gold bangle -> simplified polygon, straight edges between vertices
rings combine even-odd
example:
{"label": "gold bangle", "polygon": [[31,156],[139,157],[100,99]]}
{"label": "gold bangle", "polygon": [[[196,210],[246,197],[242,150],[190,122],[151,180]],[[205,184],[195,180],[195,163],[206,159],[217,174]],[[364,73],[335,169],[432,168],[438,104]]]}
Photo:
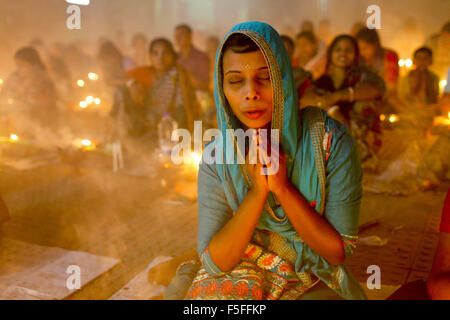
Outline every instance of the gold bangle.
{"label": "gold bangle", "polygon": [[353,87],[348,87],[349,93],[349,101],[352,102],[354,101],[354,91]]}

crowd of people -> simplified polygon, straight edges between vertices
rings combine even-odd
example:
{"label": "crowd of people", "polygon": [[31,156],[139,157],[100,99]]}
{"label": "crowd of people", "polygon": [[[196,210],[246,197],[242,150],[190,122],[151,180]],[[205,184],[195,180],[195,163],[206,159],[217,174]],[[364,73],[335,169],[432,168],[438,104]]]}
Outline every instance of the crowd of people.
{"label": "crowd of people", "polygon": [[[167,111],[180,127],[192,130],[193,120],[203,120],[207,128],[216,126],[214,98],[214,62],[220,40],[214,35],[207,39],[204,53],[193,44],[193,29],[188,24],[180,24],[174,28],[173,42],[167,38],[157,38],[149,41],[144,33],[137,33],[132,37],[131,48],[126,54],[111,39],[99,38],[96,57],[90,56],[83,47],[71,44],[56,43],[52,46],[45,46],[39,38],[15,52],[16,69],[6,80],[1,89],[0,99],[3,111],[8,110],[13,114],[21,110],[43,124],[53,126],[58,124],[56,111],[65,111],[76,103],[75,81],[93,70],[98,70],[106,91],[105,101],[111,101],[110,119],[123,139],[155,139],[157,123]],[[444,75],[449,64],[450,23],[446,23],[438,34],[432,35],[423,46],[412,52],[413,67],[407,74],[401,75],[398,55],[394,50],[383,47],[377,29],[368,29],[362,24],[356,22],[347,35],[338,35],[333,40],[328,19],[321,21],[316,34],[312,21],[304,20],[296,37],[281,35],[291,61],[301,107],[314,106],[322,108],[349,128],[357,142],[364,169],[376,171],[378,164],[377,154],[382,144],[382,126],[380,115],[384,113],[395,113],[408,108],[408,103],[420,104],[432,114],[443,112],[439,107],[440,88],[437,74]],[[53,117],[43,116],[54,113]]]}
{"label": "crowd of people", "polygon": [[[50,115],[70,104],[73,80],[91,70],[99,70],[100,77],[111,94],[110,120],[120,139],[150,143],[158,134],[157,125],[168,115],[181,127],[193,131],[193,121],[201,120],[225,134],[225,129],[273,127],[282,131],[279,172],[272,176],[257,175],[258,165],[240,167],[226,163],[219,171],[215,165],[200,164],[198,179],[199,225],[198,251],[202,267],[192,272],[190,281],[172,298],[207,299],[365,299],[364,291],[343,264],[356,245],[362,188],[362,170],[377,171],[379,151],[383,143],[382,114],[400,112],[414,104],[425,110],[431,117],[448,112],[449,83],[441,96],[438,77],[431,67],[435,65],[441,75],[449,68],[450,22],[445,23],[438,35],[412,53],[414,67],[406,75],[401,75],[399,58],[395,50],[383,47],[377,30],[356,24],[349,33],[332,37],[328,22],[322,21],[316,34],[311,21],[305,21],[295,39],[278,33],[269,25],[257,21],[236,25],[222,43],[213,35],[208,39],[205,53],[193,44],[193,29],[183,23],[174,28],[174,43],[167,38],[161,37],[148,41],[143,33],[133,37],[133,54],[124,54],[112,40],[100,39],[96,59],[89,58],[78,48],[55,45],[52,50],[43,49],[42,41],[35,41],[15,53],[16,69],[5,81],[0,97],[4,112],[25,112],[47,126],[58,126],[61,119],[48,123]],[[448,295],[448,269],[443,276],[433,274],[428,293]],[[322,144],[326,157],[321,159]],[[449,232],[446,221],[443,230]]]}

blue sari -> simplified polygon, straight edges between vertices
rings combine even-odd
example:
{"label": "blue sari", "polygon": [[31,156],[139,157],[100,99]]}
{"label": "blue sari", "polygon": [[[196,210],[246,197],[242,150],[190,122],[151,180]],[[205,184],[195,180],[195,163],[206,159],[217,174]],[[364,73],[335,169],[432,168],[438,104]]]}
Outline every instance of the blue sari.
{"label": "blue sari", "polygon": [[[225,37],[219,47],[216,58],[214,85],[218,128],[223,136],[222,144],[214,146],[223,148],[221,164],[200,164],[198,178],[198,250],[202,266],[187,295],[188,299],[222,298],[267,299],[298,299],[321,281],[344,299],[365,299],[365,293],[344,265],[334,266],[312,250],[296,231],[272,193],[268,197],[252,239],[240,264],[232,271],[224,272],[215,265],[209,253],[208,246],[211,239],[229,220],[238,209],[251,186],[251,182],[243,164],[227,164],[226,147],[236,148],[235,144],[227,147],[226,129],[239,129],[239,123],[225,98],[222,85],[222,47],[229,36],[235,33],[244,34],[256,43],[265,57],[269,70],[273,93],[273,112],[271,129],[279,129],[280,143],[287,157],[287,173],[290,180],[312,207],[340,233],[347,257],[351,254],[356,244],[362,188],[362,170],[355,143],[346,127],[328,116],[324,110],[310,107],[299,111],[297,94],[290,60],[279,35],[271,26],[260,22],[247,22],[235,26]],[[312,127],[321,125],[324,131],[323,152],[317,152],[312,143],[318,139]],[[225,285],[236,279],[247,285],[246,291],[235,285],[233,293],[222,294]]]}

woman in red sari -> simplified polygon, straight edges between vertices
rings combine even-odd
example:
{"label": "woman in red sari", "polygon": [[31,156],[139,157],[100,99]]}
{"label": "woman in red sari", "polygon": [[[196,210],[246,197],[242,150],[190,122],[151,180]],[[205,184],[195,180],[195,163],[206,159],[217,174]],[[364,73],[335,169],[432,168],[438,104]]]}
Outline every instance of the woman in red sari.
{"label": "woman in red sari", "polygon": [[383,80],[365,67],[359,66],[359,52],[356,40],[351,35],[340,35],[333,40],[328,49],[327,56],[326,72],[308,89],[302,98],[300,104],[301,108],[312,105],[320,107],[328,111],[330,115],[345,124],[349,127],[357,143],[363,167],[375,169],[376,165],[376,150],[381,144],[380,137],[379,108],[380,100],[385,89]]}
{"label": "woman in red sari", "polygon": [[360,63],[379,75],[385,82],[388,93],[395,93],[396,91],[399,74],[398,57],[397,53],[392,50],[388,49],[382,47],[377,31],[374,29],[363,28],[357,33],[356,37],[361,56]]}

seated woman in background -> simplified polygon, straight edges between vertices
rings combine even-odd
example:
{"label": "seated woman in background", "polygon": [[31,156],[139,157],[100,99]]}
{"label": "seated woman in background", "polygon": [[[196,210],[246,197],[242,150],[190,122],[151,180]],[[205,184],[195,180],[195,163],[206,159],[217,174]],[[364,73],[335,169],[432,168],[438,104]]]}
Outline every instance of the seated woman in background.
{"label": "seated woman in background", "polygon": [[120,95],[121,98],[116,99],[119,103],[113,110],[112,116],[118,115],[122,107],[131,119],[135,119],[131,123],[137,123],[141,124],[137,127],[130,126],[130,130],[135,131],[138,127],[144,130],[151,128],[155,132],[158,122],[166,112],[169,112],[172,118],[177,121],[178,127],[192,130],[193,126],[193,121],[200,118],[200,109],[196,100],[195,93],[191,86],[187,72],[183,68],[176,64],[176,54],[170,41],[164,38],[157,38],[150,43],[149,50],[149,54],[151,65],[140,67],[129,71],[124,75],[128,80]]}
{"label": "seated woman in background", "polygon": [[[301,67],[297,66],[297,67],[293,66],[292,68],[298,95],[300,99],[308,87],[312,86],[312,74]],[[289,36],[285,35],[281,35],[281,38],[286,49],[291,62],[293,61],[295,49],[295,44],[293,40]]]}
{"label": "seated woman in background", "polygon": [[359,52],[356,40],[348,35],[340,35],[335,38],[328,48],[327,57],[326,72],[314,82],[313,86],[307,90],[300,103],[301,108],[311,105],[317,106],[325,109],[334,117],[349,127],[357,143],[363,167],[376,167],[376,149],[381,145],[380,136],[379,105],[385,88],[383,80],[365,67],[358,66]]}
{"label": "seated woman in background", "polygon": [[319,76],[323,74],[325,67],[325,45],[322,49],[319,45],[318,40],[312,31],[303,31],[297,35],[296,39],[297,49],[297,53],[295,58],[293,61],[293,66],[297,67],[301,67],[308,71],[313,75],[313,79],[317,79]]}
{"label": "seated woman in background", "polygon": [[[299,111],[295,84],[290,60],[279,35],[271,26],[260,22],[249,22],[236,25],[224,39],[218,57],[215,86],[219,132],[212,143],[215,147],[215,163],[208,164],[204,161],[200,164],[198,178],[198,251],[202,266],[189,289],[186,299],[365,299],[364,291],[342,263],[354,250],[357,238],[359,214],[362,189],[361,185],[362,173],[356,146],[347,128],[327,115],[322,109],[310,107]],[[240,148],[234,138],[231,145],[217,143],[217,138],[226,141],[227,129],[240,129],[276,129],[279,133],[281,150],[271,158],[279,159],[279,170],[273,175],[264,175],[261,160],[256,164],[249,163],[248,151]],[[246,157],[246,164],[237,164],[234,157],[230,158],[229,147]],[[323,138],[326,133],[329,137],[323,154]]]}
{"label": "seated woman in background", "polygon": [[[0,103],[4,106],[8,106],[8,111],[15,113],[19,112],[22,114],[10,115],[13,117],[21,117],[25,116],[38,121],[43,125],[47,125],[56,124],[55,111],[57,110],[56,105],[56,96],[55,87],[53,82],[48,75],[45,67],[37,51],[31,47],[25,47],[20,49],[15,53],[14,57],[16,64],[16,69],[6,80],[0,93]],[[50,113],[54,117],[49,117]]]}
{"label": "seated woman in background", "polygon": [[397,53],[392,50],[384,48],[382,46],[376,29],[363,28],[357,33],[356,37],[361,56],[360,63],[384,79],[388,95],[395,95],[396,93],[399,74],[398,57]]}
{"label": "seated woman in background", "polygon": [[180,66],[176,64],[176,54],[171,42],[164,38],[157,38],[151,42],[149,50],[152,72],[152,80],[149,92],[149,100],[148,104],[150,113],[157,123],[165,112],[169,112],[173,118],[177,121],[178,127],[193,130],[193,121],[201,118],[201,110],[197,102],[194,90],[187,72]]}

